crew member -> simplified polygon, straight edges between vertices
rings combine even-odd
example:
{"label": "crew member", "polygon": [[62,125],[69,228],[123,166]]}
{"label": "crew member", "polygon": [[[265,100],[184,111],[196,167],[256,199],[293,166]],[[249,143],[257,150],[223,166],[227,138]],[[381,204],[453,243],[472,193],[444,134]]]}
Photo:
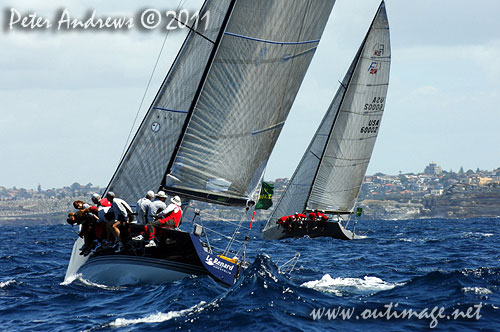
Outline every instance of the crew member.
{"label": "crew member", "polygon": [[106,196],[107,200],[112,203],[111,209],[114,214],[114,220],[107,222],[108,231],[111,231],[119,245],[116,251],[118,252],[123,250],[123,240],[120,236],[120,231],[119,226],[129,222],[133,218],[133,214],[132,210],[128,204],[122,199],[116,198],[114,192],[108,192]]}
{"label": "crew member", "polygon": [[165,202],[167,197],[167,196],[164,191],[160,191],[155,195],[156,199],[155,200],[151,202],[150,208],[147,216],[147,220],[150,222],[156,219],[158,219],[158,215],[167,208],[167,206]]}
{"label": "crew member", "polygon": [[101,199],[101,197],[99,194],[95,193],[93,193],[91,197],[93,203],[97,206],[107,207],[111,207],[112,204],[105,198]]}
{"label": "crew member", "polygon": [[[144,247],[156,247],[156,242],[154,241],[155,235],[155,227],[176,228],[180,226],[182,215],[181,200],[179,196],[176,196],[171,199],[171,203],[164,211],[164,212],[158,215],[159,219],[148,223],[145,227],[145,231],[148,236],[149,241]],[[139,241],[144,239],[143,235],[141,234],[133,238],[133,240]]]}
{"label": "crew member", "polygon": [[148,191],[145,196],[137,201],[136,207],[137,219],[137,223],[141,225],[145,225],[148,221],[148,216],[150,208],[152,203],[151,201],[154,197],[155,195],[153,191]]}

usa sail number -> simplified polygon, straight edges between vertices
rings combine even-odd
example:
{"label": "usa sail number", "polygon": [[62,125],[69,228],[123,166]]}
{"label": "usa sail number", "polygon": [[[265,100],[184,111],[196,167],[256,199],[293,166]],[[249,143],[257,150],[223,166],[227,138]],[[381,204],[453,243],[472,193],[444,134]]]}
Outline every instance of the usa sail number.
{"label": "usa sail number", "polygon": [[[366,103],[364,107],[365,112],[366,111],[383,111],[385,98],[383,97],[374,97],[371,103]],[[378,130],[380,123],[380,119],[376,119],[378,120],[369,120],[367,126],[365,126],[361,127],[360,132],[361,133],[376,133]]]}

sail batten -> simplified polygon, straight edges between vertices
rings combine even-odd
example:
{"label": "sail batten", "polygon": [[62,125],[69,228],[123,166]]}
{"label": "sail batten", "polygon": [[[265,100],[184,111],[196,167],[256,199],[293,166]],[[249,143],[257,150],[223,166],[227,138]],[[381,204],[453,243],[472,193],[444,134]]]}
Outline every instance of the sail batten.
{"label": "sail batten", "polygon": [[272,44],[285,45],[299,45],[313,43],[319,43],[320,41],[319,39],[313,40],[302,41],[292,42],[279,41],[267,40],[262,39],[248,36],[241,35],[229,32],[225,32],[225,35],[237,37],[259,42]]}

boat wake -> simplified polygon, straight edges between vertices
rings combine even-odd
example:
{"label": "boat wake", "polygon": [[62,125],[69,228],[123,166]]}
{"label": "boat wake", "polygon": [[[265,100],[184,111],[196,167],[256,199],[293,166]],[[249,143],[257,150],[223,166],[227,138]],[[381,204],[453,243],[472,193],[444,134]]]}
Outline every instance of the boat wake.
{"label": "boat wake", "polygon": [[134,319],[118,318],[112,322],[102,327],[111,327],[115,328],[120,327],[125,327],[131,325],[146,323],[147,324],[164,322],[175,318],[188,315],[191,313],[197,313],[203,311],[206,301],[201,301],[200,303],[189,308],[181,310],[176,311],[172,311],[165,313],[158,312],[147,316],[146,317]]}
{"label": "boat wake", "polygon": [[377,292],[392,289],[397,286],[403,285],[404,284],[390,283],[379,278],[366,276],[363,278],[344,278],[340,277],[336,278],[332,278],[329,274],[325,274],[320,280],[316,280],[303,283],[302,287],[310,288],[321,292],[333,294],[340,297],[355,294],[364,294],[368,293],[373,294]]}
{"label": "boat wake", "polygon": [[109,286],[92,282],[82,277],[82,274],[78,273],[79,274],[74,274],[67,277],[65,279],[62,283],[59,284],[62,286],[66,286],[71,284],[76,281],[77,281],[86,286],[94,287],[103,289],[108,290],[118,290],[126,288],[127,287],[119,286]]}

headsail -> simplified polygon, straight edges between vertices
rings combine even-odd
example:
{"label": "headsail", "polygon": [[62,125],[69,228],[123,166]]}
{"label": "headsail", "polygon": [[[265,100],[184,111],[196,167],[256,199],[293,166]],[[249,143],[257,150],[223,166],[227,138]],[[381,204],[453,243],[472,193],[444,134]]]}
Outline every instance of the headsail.
{"label": "headsail", "polygon": [[390,54],[389,27],[384,2],[382,2],[371,26],[318,129],[267,224],[265,229],[271,228],[279,217],[301,211],[314,209],[340,213],[351,213],[372,153],[384,107],[389,78]]}
{"label": "headsail", "polygon": [[[213,43],[191,30],[187,36],[181,49],[177,56],[158,93],[109,184],[106,191],[114,191],[127,201],[134,202],[148,190],[159,188],[176,143],[186,118],[194,94],[202,78],[202,73],[214,46]],[[211,40],[215,39],[221,27],[223,18],[227,11],[229,1],[206,1],[200,12],[200,18],[209,12],[210,17],[206,31],[204,23],[195,30]]]}
{"label": "headsail", "polygon": [[339,108],[340,103],[345,92],[345,88],[350,80],[356,61],[354,61],[350,67],[334,97],[332,102],[321,122],[318,128],[288,184],[285,191],[280,198],[280,200],[270,216],[269,220],[276,220],[282,216],[304,211],[306,207],[307,202],[316,173],[331,130]]}
{"label": "headsail", "polygon": [[335,1],[320,0],[240,0],[235,3],[225,30],[201,91],[189,115],[189,121],[168,172],[165,185],[169,193],[225,204],[243,205],[252,198],[259,183],[268,160],[318,43],[331,10]]}

